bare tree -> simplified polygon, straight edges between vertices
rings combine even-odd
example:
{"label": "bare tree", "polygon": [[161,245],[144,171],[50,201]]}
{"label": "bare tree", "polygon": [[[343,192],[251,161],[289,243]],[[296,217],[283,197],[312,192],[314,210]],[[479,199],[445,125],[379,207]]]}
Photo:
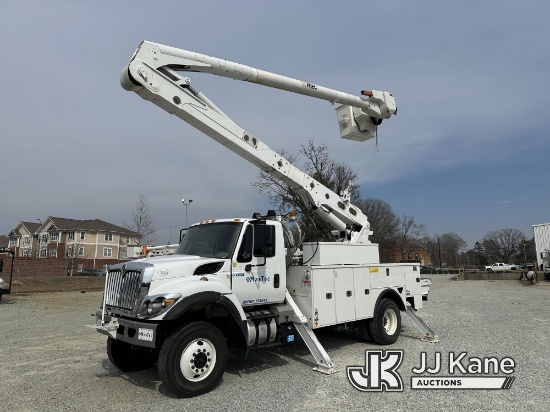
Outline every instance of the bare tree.
{"label": "bare tree", "polygon": [[521,251],[526,239],[524,233],[517,229],[507,228],[489,232],[482,240],[482,243],[486,253],[489,258],[493,257],[496,260],[506,263],[514,263],[509,260]]}
{"label": "bare tree", "polygon": [[83,265],[88,258],[88,254],[84,252],[86,251],[83,243],[79,242],[76,242],[68,245],[66,252],[67,260],[67,271],[69,276],[73,276],[74,272],[79,269],[79,266]]}
{"label": "bare tree", "polygon": [[300,154],[305,157],[307,161],[304,166],[304,171],[321,183],[336,193],[340,194],[348,189],[348,185],[352,182],[350,197],[351,202],[354,203],[359,197],[359,187],[355,183],[358,175],[346,164],[337,162],[329,157],[329,148],[325,142],[316,145],[314,140],[309,140],[307,146],[301,145]]}
{"label": "bare tree", "polygon": [[440,267],[446,265],[458,267],[458,262],[461,249],[465,248],[467,244],[459,235],[453,232],[446,233],[425,238],[426,243],[425,248],[429,251],[432,264]]}
{"label": "bare tree", "polygon": [[[292,211],[298,212],[300,220],[307,228],[305,240],[328,239],[332,227],[311,210],[311,205],[305,203],[295,190],[279,179],[261,170],[256,181],[252,184],[258,194],[267,196],[271,203],[283,214]],[[336,162],[330,158],[328,146],[324,143],[316,144],[314,140],[310,140],[306,146],[302,145],[299,154],[305,161],[301,169],[319,182],[339,194],[350,188],[350,198],[353,203],[359,198],[359,187],[354,183],[357,177],[356,173],[346,164]],[[290,155],[283,150],[278,153],[292,164],[296,165],[298,160],[295,156]]]}
{"label": "bare tree", "polygon": [[421,242],[421,239],[427,236],[425,225],[416,223],[413,216],[404,214],[399,218],[399,222],[397,234],[397,247],[401,250],[402,254],[406,249],[414,248],[418,247]]}
{"label": "bare tree", "polygon": [[159,237],[156,235],[157,229],[154,224],[150,211],[147,197],[141,193],[131,211],[131,221],[129,222],[123,221],[123,226],[139,234],[138,235],[136,245],[147,244],[152,244],[156,242]]}
{"label": "bare tree", "polygon": [[394,212],[391,206],[386,202],[380,199],[371,198],[365,199],[360,198],[354,203],[367,217],[373,234],[370,238],[371,242],[379,244],[380,258],[382,262],[388,262],[394,260],[393,251],[396,246],[396,241],[400,219]]}
{"label": "bare tree", "polygon": [[476,241],[478,242],[475,242],[473,251],[475,252],[475,263],[478,265],[488,265],[489,263],[489,258],[485,242],[481,241]]}

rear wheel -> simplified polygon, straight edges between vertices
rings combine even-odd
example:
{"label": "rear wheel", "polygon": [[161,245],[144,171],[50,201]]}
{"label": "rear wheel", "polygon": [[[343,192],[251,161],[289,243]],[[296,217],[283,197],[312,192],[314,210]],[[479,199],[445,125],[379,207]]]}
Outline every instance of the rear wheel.
{"label": "rear wheel", "polygon": [[400,311],[395,302],[389,299],[381,299],[375,308],[374,317],[367,320],[367,325],[371,336],[374,341],[375,342],[382,345],[387,345],[395,343],[400,335],[401,327],[401,320]]}
{"label": "rear wheel", "polygon": [[154,349],[142,348],[137,349],[128,343],[114,339],[109,336],[107,343],[107,351],[109,359],[113,365],[122,371],[129,372],[147,369],[151,367],[156,363],[158,356],[158,350]]}
{"label": "rear wheel", "polygon": [[212,324],[204,322],[194,322],[182,328],[169,337],[162,346],[160,353],[158,366],[160,375],[164,383],[177,395],[183,397],[192,397],[209,392],[219,383],[225,371],[228,357],[228,350],[225,338],[221,331]]}
{"label": "rear wheel", "polygon": [[369,324],[372,319],[364,319],[366,320],[362,320],[358,321],[357,328],[359,334],[362,340],[366,341],[367,342],[373,342],[373,338],[371,333],[370,330]]}

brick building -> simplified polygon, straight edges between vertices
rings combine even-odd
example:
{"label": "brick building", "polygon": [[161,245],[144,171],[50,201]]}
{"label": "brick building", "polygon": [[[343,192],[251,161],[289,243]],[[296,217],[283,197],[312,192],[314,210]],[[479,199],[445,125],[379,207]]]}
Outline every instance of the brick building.
{"label": "brick building", "polygon": [[80,220],[49,216],[42,223],[37,223],[21,221],[8,235],[8,248],[15,251],[16,257],[42,259],[66,259],[69,272],[80,272],[84,268],[105,268],[122,260],[127,260],[127,246],[138,242],[139,236],[136,232],[99,219]]}

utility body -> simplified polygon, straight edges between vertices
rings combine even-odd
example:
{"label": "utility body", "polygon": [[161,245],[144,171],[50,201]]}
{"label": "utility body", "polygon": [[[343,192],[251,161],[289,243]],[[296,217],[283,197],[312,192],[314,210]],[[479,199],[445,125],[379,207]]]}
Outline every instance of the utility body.
{"label": "utility body", "polygon": [[367,217],[349,201],[349,193],[335,193],[295,167],[250,133],[234,123],[204,95],[191,87],[189,79],[181,76],[180,71],[198,71],[256,83],[340,103],[336,110],[341,137],[361,141],[374,137],[381,122],[396,113],[395,99],[387,92],[365,91],[358,97],[228,61],[150,42],[142,42],[121,76],[121,86],[180,118],[263,170],[280,179],[296,191],[309,206],[332,226],[336,241],[303,243],[295,216],[278,216],[272,210],[263,216],[256,212],[251,218],[214,219],[193,224],[187,231],[174,255],[150,257],[112,266],[107,274],[104,297],[95,328],[108,336],[107,351],[112,364],[125,371],[147,368],[157,363],[162,380],[176,395],[190,397],[210,391],[218,384],[225,370],[228,349],[235,347],[246,351],[275,345],[292,346],[300,337],[316,360],[315,369],[326,374],[335,373],[336,367],[314,334],[315,329],[340,325],[356,328],[363,339],[385,345],[394,343],[400,334],[402,313],[406,313],[428,340],[437,341],[436,335],[415,313],[423,306],[420,267],[416,264],[380,264],[378,246],[370,242],[370,227]]}
{"label": "utility body", "polygon": [[543,271],[545,280],[550,280],[550,223],[543,224],[533,225],[534,240],[537,259],[537,269]]}

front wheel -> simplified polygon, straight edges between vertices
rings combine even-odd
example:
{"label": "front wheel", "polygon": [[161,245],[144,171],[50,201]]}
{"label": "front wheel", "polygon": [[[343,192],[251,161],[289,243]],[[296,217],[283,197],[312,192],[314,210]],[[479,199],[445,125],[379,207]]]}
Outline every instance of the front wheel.
{"label": "front wheel", "polygon": [[109,337],[107,343],[107,352],[109,359],[114,366],[124,372],[129,372],[147,369],[151,367],[156,363],[158,356],[158,350],[144,348],[136,349],[129,343],[117,340]]}
{"label": "front wheel", "polygon": [[228,350],[225,338],[221,331],[212,324],[204,322],[195,322],[181,328],[167,339],[161,348],[158,365],[160,375],[164,383],[177,395],[183,397],[192,397],[209,392],[220,382],[226,368],[228,356]]}
{"label": "front wheel", "polygon": [[368,320],[367,323],[370,333],[370,335],[375,342],[382,345],[387,345],[395,343],[400,335],[401,327],[401,320],[400,311],[395,302],[389,299],[381,299],[376,308],[375,307],[374,317]]}

